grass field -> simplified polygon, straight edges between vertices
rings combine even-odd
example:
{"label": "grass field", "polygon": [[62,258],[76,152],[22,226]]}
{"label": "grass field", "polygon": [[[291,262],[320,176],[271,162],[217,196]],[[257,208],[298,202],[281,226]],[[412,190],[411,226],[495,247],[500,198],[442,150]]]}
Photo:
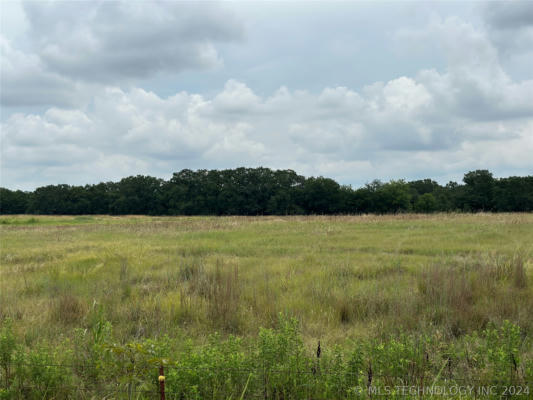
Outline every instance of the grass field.
{"label": "grass field", "polygon": [[[364,356],[356,370],[368,380],[369,364],[382,347],[402,345],[370,366],[377,380],[379,370],[420,378],[422,369],[439,381],[445,365],[451,370],[451,354],[457,351],[455,369],[462,375],[468,370],[472,377],[526,385],[533,376],[533,352],[530,340],[533,329],[533,214],[438,214],[432,215],[277,217],[212,217],[0,216],[0,319],[3,325],[3,353],[6,366],[18,358],[44,357],[57,363],[95,362],[96,333],[106,326],[106,347],[98,347],[103,355],[112,345],[120,357],[137,343],[141,355],[150,343],[167,359],[184,358],[184,352],[199,354],[209,349],[231,348],[246,361],[252,346],[266,359],[264,346],[279,349],[279,338],[296,338],[296,353],[310,363],[320,339],[325,363],[349,363],[354,346],[364,346]],[[255,374],[209,396],[216,398],[239,397],[241,393],[254,394]],[[15,369],[3,368],[4,395],[32,397],[14,384]],[[349,382],[330,384],[330,388],[348,385],[333,397],[349,397]],[[89,378],[73,371],[69,383],[86,384]],[[288,392],[268,391],[270,398],[297,398]],[[50,398],[70,397],[68,392],[50,391]],[[401,351],[416,342],[411,359]],[[424,358],[427,365],[414,368],[416,356]],[[501,361],[489,357],[502,350]],[[501,368],[505,378],[495,377]],[[420,356],[421,341],[427,344]],[[516,335],[512,344],[506,337]],[[134,387],[151,384],[136,382]]]}

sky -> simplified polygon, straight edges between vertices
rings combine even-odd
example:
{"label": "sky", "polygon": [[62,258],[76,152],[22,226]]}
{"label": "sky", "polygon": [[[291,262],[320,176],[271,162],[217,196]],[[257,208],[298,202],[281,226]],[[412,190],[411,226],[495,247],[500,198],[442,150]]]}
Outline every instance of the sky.
{"label": "sky", "polygon": [[262,166],[277,169],[292,169],[305,176],[325,176],[357,188],[377,178],[383,180],[433,178],[439,182],[460,181],[466,171],[488,168],[496,177],[533,175],[533,1],[477,2],[296,2],[58,1],[1,1],[1,6],[0,186],[12,189],[32,190],[43,185],[66,183],[74,185],[112,181],[139,174],[165,178],[182,169],[218,169]]}

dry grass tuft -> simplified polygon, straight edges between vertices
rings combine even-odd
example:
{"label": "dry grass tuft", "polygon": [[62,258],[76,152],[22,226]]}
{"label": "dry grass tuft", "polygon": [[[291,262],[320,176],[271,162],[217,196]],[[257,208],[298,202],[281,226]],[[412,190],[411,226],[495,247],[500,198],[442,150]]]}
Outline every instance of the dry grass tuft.
{"label": "dry grass tuft", "polygon": [[215,271],[209,274],[207,279],[208,285],[207,291],[208,311],[209,319],[217,326],[231,332],[238,332],[240,329],[240,317],[239,313],[241,292],[241,286],[239,278],[238,266],[229,267],[224,265],[221,261],[217,261]]}
{"label": "dry grass tuft", "polygon": [[50,311],[50,316],[53,321],[66,325],[77,323],[85,317],[86,309],[85,304],[77,297],[70,294],[63,294],[53,302]]}
{"label": "dry grass tuft", "polygon": [[522,255],[515,255],[512,260],[513,268],[513,282],[515,287],[519,289],[523,289],[527,288],[528,284],[528,279],[526,274],[525,265],[525,257]]}
{"label": "dry grass tuft", "polygon": [[325,335],[339,344],[346,335],[373,337],[399,332],[445,332],[458,335],[507,319],[520,325],[526,334],[533,332],[533,296],[531,248],[533,241],[533,218],[531,214],[470,214],[250,217],[82,217],[39,216],[37,224],[27,220],[28,216],[8,217],[20,223],[0,226],[0,239],[3,245],[0,257],[0,317],[12,318],[20,332],[39,332],[43,341],[53,343],[71,335],[74,327],[86,328],[88,304],[99,303],[119,340],[166,333],[185,335],[200,343],[211,332],[236,333],[245,336],[254,335],[259,327],[275,326],[279,312],[289,313],[301,320],[305,339],[311,342]]}
{"label": "dry grass tuft", "polygon": [[496,322],[507,319],[518,322],[525,327],[531,323],[524,320],[524,312],[533,299],[533,293],[529,291],[516,292],[527,288],[528,280],[524,265],[525,261],[524,257],[517,255],[511,257],[496,257],[488,258],[482,261],[467,260],[460,264],[434,264],[418,275],[419,308],[425,311],[431,324],[442,325],[448,328],[453,335],[457,336],[469,331],[482,329],[490,322]]}

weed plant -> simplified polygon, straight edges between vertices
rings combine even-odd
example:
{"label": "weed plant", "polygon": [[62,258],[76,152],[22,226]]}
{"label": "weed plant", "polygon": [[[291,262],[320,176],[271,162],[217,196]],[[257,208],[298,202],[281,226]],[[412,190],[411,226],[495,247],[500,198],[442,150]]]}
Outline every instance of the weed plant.
{"label": "weed plant", "polygon": [[[184,399],[195,398],[365,398],[370,388],[402,386],[447,387],[458,383],[525,386],[532,390],[533,272],[533,214],[437,214],[423,215],[295,217],[103,217],[11,216],[0,220],[0,363],[0,398],[30,399],[55,398],[155,398],[159,364],[165,364],[168,398]],[[317,357],[317,343],[321,342],[321,355]],[[387,393],[390,398],[402,393]]]}

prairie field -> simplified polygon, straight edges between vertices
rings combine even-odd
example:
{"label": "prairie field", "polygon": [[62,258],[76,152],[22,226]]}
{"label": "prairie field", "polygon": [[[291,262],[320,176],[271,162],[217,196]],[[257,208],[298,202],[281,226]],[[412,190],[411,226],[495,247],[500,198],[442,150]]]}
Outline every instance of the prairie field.
{"label": "prairie field", "polygon": [[[2,324],[0,341],[0,398],[157,398],[157,365],[166,364],[168,397],[174,398],[343,398],[367,396],[357,388],[390,384],[399,378],[403,384],[431,385],[469,378],[473,382],[520,387],[522,397],[533,391],[533,214],[466,214],[263,217],[27,216],[0,216],[0,320]],[[387,397],[401,396],[397,391]]]}

